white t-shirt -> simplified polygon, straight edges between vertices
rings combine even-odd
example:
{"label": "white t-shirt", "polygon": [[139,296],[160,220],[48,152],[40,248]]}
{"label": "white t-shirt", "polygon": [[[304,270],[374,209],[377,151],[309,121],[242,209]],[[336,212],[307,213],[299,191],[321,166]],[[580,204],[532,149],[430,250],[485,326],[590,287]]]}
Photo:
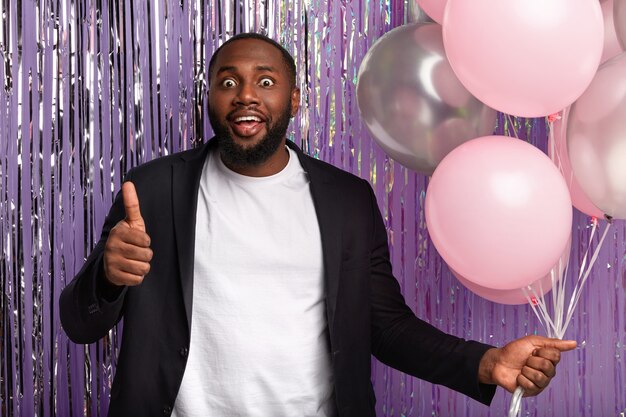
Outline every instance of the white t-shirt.
{"label": "white t-shirt", "polygon": [[188,360],[173,415],[179,417],[238,416],[255,417],[332,416],[335,409],[328,339],[320,232],[306,174],[293,150],[288,149],[290,161],[280,173],[267,177],[248,177],[233,172],[224,165],[216,150],[207,157],[201,178],[197,209],[191,338]]}

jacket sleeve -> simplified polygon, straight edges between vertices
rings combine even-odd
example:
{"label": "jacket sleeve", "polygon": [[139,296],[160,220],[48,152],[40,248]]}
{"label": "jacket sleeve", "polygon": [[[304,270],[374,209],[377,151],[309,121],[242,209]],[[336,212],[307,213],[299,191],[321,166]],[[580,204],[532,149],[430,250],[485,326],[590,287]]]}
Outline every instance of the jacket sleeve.
{"label": "jacket sleeve", "polygon": [[393,275],[389,254],[386,230],[372,189],[368,186],[371,197],[373,217],[373,241],[371,253],[371,315],[372,351],[375,357],[384,363],[401,371],[436,384],[441,384],[488,405],[491,401],[495,393],[496,386],[481,384],[478,380],[479,362],[484,354],[491,346],[474,341],[469,341],[447,334],[418,318],[406,304],[397,281]]}
{"label": "jacket sleeve", "polygon": [[99,241],[87,259],[81,270],[63,290],[60,296],[59,305],[61,324],[69,338],[74,342],[86,344],[95,342],[106,335],[108,331],[118,323],[122,316],[125,296],[127,291],[127,287],[117,287],[109,283],[104,276],[103,263],[103,252],[110,230],[125,217],[121,191],[117,196],[106,218]]}

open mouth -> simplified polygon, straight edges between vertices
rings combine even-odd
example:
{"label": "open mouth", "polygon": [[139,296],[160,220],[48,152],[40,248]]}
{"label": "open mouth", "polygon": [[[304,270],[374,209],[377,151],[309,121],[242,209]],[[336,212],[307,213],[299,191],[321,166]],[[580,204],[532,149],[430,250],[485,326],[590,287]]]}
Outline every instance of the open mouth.
{"label": "open mouth", "polygon": [[251,115],[252,116],[239,116],[232,119],[230,124],[233,131],[237,136],[242,137],[250,137],[256,135],[263,128],[264,122],[260,117]]}

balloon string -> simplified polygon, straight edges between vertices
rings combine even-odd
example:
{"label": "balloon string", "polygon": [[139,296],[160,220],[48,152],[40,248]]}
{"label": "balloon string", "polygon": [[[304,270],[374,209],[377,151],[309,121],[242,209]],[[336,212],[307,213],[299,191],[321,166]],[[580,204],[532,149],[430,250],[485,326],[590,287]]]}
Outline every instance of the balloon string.
{"label": "balloon string", "polygon": [[[539,293],[530,285],[522,289],[534,313],[546,331],[549,337],[563,339],[565,332],[571,321],[575,309],[579,301],[584,286],[596,261],[612,223],[611,218],[607,217],[607,224],[587,266],[587,259],[590,247],[598,225],[597,219],[594,220],[587,248],[581,264],[579,275],[572,294],[564,321],[565,291],[565,284],[567,277],[568,265],[563,266],[563,262],[560,258],[558,265],[550,271],[553,291],[552,299],[555,317],[551,318],[546,304],[541,281],[539,283]],[[508,417],[516,417],[520,415],[521,407],[521,399],[524,393],[523,388],[518,386],[515,391],[511,400]],[[555,268],[558,268],[558,274],[562,279],[557,279]]]}
{"label": "balloon string", "polygon": [[578,280],[579,278],[579,281],[583,274],[586,269],[586,265],[589,252],[592,242],[596,232],[598,223],[597,219],[594,216],[592,219],[592,228],[589,239],[587,247],[585,253],[583,257],[582,263],[579,272]]}
{"label": "balloon string", "polygon": [[577,290],[575,299],[572,305],[571,301],[568,309],[566,322],[564,328],[568,328],[567,327],[573,315],[573,312],[577,305],[579,301],[584,286],[590,274],[591,270],[597,259],[601,248],[602,248],[605,239],[611,226],[611,222],[609,221],[606,226],[603,234],[596,248],[582,279],[577,282],[577,287],[575,291]]}
{"label": "balloon string", "polygon": [[[560,153],[556,151],[556,144],[554,134],[554,122],[557,120],[562,120],[561,112],[547,116],[548,123],[549,143],[550,147],[551,159],[558,168],[561,173],[564,177],[568,185],[571,189],[574,179],[574,175],[572,170],[570,169],[568,179],[565,175],[562,159]],[[561,136],[563,133],[563,129],[565,129],[565,126],[561,126]],[[558,146],[565,146],[563,143]]]}
{"label": "balloon string", "polygon": [[[569,267],[569,257],[568,262],[564,266],[561,258],[559,261],[559,275],[557,275],[561,278],[557,280],[557,285],[553,284],[553,288],[556,288],[556,294],[555,296],[557,300],[556,304],[555,304],[558,317],[559,328],[564,329],[563,323],[564,317],[565,294],[565,290]],[[562,331],[561,338],[564,336],[564,330]]]}
{"label": "balloon string", "polygon": [[515,417],[519,416],[521,409],[521,400],[523,396],[524,392],[523,388],[519,385],[514,392],[511,402],[508,414],[508,417]]}
{"label": "balloon string", "polygon": [[[551,278],[552,288],[555,289],[555,285],[559,280],[556,279],[556,273],[555,269],[558,267],[556,266],[551,269],[550,274]],[[555,328],[558,328],[562,323],[562,315],[558,314],[558,310],[557,308],[554,320]],[[553,306],[558,305],[559,300],[558,299],[557,293],[556,291],[552,291],[552,304]],[[559,265],[561,261],[559,258]]]}
{"label": "balloon string", "polygon": [[549,337],[553,337],[556,330],[556,326],[551,318],[546,305],[545,300],[541,293],[537,293],[533,287],[529,286],[523,289],[524,294],[529,301],[529,304],[542,325],[545,329]]}
{"label": "balloon string", "polygon": [[[562,167],[561,165],[559,156],[557,155],[555,151],[554,128],[554,123],[548,116],[548,128],[550,147],[550,156],[553,163],[555,163],[561,172],[562,174],[563,172]],[[559,159],[558,161],[555,159]]]}
{"label": "balloon string", "polygon": [[514,136],[519,139],[519,136],[515,127],[515,125],[511,116],[512,115],[507,114],[506,115],[508,119],[509,125],[512,129],[514,133]]}
{"label": "balloon string", "polygon": [[[573,310],[574,302],[577,297],[578,292],[579,284],[583,275],[587,268],[586,266],[589,253],[597,228],[598,224],[597,218],[593,217],[592,220],[592,229],[590,234],[589,239],[585,252],[579,271],[578,278],[574,287],[572,295],[570,298],[570,302],[568,306],[568,312]],[[598,248],[595,249],[598,250]]]}

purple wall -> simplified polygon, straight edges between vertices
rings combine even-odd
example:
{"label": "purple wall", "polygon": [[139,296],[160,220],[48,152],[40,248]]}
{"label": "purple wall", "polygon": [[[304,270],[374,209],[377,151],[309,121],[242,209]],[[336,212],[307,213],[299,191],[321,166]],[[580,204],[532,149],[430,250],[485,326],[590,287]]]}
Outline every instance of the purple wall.
{"label": "purple wall", "polygon": [[[98,343],[86,346],[69,343],[60,327],[57,300],[61,290],[73,276],[94,244],[123,172],[135,165],[195,145],[210,135],[205,103],[207,62],[216,45],[234,33],[259,29],[280,40],[296,57],[303,90],[303,108],[293,127],[292,138],[311,154],[369,180],[375,188],[389,231],[394,269],[410,306],[423,318],[453,334],[499,345],[528,333],[545,334],[528,307],[496,305],[471,294],[453,278],[431,244],[425,226],[423,204],[427,179],[389,160],[372,141],[359,120],[355,94],[357,68],[370,45],[383,33],[407,21],[409,5],[399,1],[303,1],[241,0],[233,2],[207,1],[20,1],[0,0],[0,227],[1,323],[0,389],[2,416],[104,415],[119,341],[115,331]],[[542,396],[524,401],[524,416],[616,416],[626,412],[626,362],[626,256],[625,223],[618,220],[607,239],[566,337],[578,340],[581,348],[563,357],[558,377]],[[499,391],[490,409],[451,391],[422,382],[377,364],[373,372],[380,416],[504,416],[511,396]],[[573,234],[572,273],[576,273],[589,236],[589,219],[576,212]],[[515,120],[523,136],[545,150],[546,129],[544,120]]]}

